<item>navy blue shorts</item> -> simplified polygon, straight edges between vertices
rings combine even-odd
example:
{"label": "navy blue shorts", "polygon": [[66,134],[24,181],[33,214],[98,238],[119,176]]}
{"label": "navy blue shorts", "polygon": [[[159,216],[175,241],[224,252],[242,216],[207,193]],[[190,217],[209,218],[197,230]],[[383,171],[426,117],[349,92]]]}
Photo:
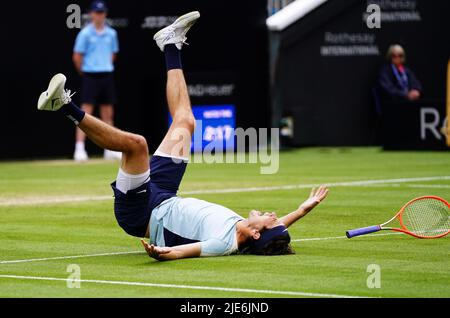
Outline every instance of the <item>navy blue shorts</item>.
{"label": "navy blue shorts", "polygon": [[84,73],[82,80],[81,103],[87,103],[96,105],[105,104],[116,104],[116,97],[115,86],[114,82],[113,73]]}
{"label": "navy blue shorts", "polygon": [[177,192],[187,166],[187,162],[170,158],[158,156],[153,156],[150,161],[150,180],[139,187],[129,191],[125,194],[116,188],[116,181],[111,184],[115,196],[114,208],[116,219],[118,223],[127,234],[137,237],[144,237],[148,226],[152,210],[164,201],[177,195]]}

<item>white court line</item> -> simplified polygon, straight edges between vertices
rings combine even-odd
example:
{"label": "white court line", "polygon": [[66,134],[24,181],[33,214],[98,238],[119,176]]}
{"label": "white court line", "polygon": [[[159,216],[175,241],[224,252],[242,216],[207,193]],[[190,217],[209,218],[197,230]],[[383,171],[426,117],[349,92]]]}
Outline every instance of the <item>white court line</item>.
{"label": "white court line", "polygon": [[0,199],[0,206],[23,206],[32,205],[49,204],[70,203],[96,201],[102,201],[113,200],[113,196],[111,194],[106,196],[66,196],[58,197],[28,198],[20,198],[4,199]]}
{"label": "white court line", "polygon": [[[345,236],[337,236],[333,237],[325,237],[313,238],[297,239],[291,240],[291,242],[295,242],[314,241],[332,240],[339,239],[349,239]],[[380,236],[399,235],[404,233],[394,232],[392,233],[372,234],[364,235],[364,237],[373,237]]]}
{"label": "white court line", "polygon": [[[398,183],[402,183],[424,181],[450,180],[450,176],[436,176],[432,177],[410,178],[387,179],[381,180],[368,180],[358,181],[323,183],[330,187],[364,186],[382,184]],[[248,192],[265,191],[285,190],[310,188],[319,186],[321,184],[301,184],[297,185],[274,186],[262,187],[239,188],[221,189],[197,190],[184,192],[181,194],[191,194],[230,193]]]}
{"label": "white court line", "polygon": [[450,185],[442,184],[404,184],[394,183],[391,183],[387,184],[379,184],[363,185],[360,187],[379,188],[383,188],[390,187],[397,188],[401,187],[410,188],[425,188],[442,189],[446,189],[450,188]]}
{"label": "white court line", "polygon": [[293,291],[267,290],[261,289],[228,288],[224,287],[203,286],[191,285],[162,284],[154,283],[133,282],[119,281],[95,280],[82,279],[76,280],[68,278],[43,277],[29,276],[4,275],[0,275],[0,278],[18,279],[27,280],[34,280],[74,282],[102,284],[120,285],[135,286],[150,287],[167,288],[180,289],[203,290],[212,291],[231,292],[246,293],[269,294],[274,295],[297,296],[311,297],[332,298],[370,298],[370,297],[329,294],[316,293]]}
{"label": "white court line", "polygon": [[1,264],[22,263],[27,262],[43,261],[52,260],[75,259],[80,258],[96,257],[103,256],[124,255],[128,254],[132,254],[145,253],[142,251],[132,251],[128,252],[118,252],[108,253],[90,254],[82,255],[62,256],[58,257],[42,258],[27,259],[19,260],[14,260],[0,261],[0,265]]}
{"label": "white court line", "polygon": [[[113,200],[112,196],[73,196],[69,197],[64,197],[35,198],[31,199],[19,198],[12,199],[0,200],[0,206],[18,206],[44,204],[66,203],[75,202],[100,201]],[[222,189],[208,189],[188,191],[181,191],[180,195],[211,194],[221,194],[246,192],[269,191],[283,190],[302,189],[316,187],[321,184],[299,184],[297,185],[271,186],[263,187],[234,188]],[[450,176],[436,176],[432,177],[406,178],[375,180],[352,181],[344,182],[323,183],[330,187],[370,186],[371,185],[390,184],[405,183],[412,182],[427,181],[450,180]]]}
{"label": "white court line", "polygon": [[[119,255],[134,254],[145,253],[142,251],[132,251],[128,252],[118,252],[108,253],[90,254],[82,255],[66,256],[43,258],[26,259],[18,260],[10,260],[0,261],[0,264],[6,264],[21,263],[41,261],[55,260],[70,259],[84,258],[93,257],[110,256]],[[297,239],[291,240],[292,242],[315,241],[330,240],[348,238],[345,236],[338,236],[334,237],[325,237],[311,238]],[[369,237],[393,235],[403,234],[395,232],[395,233],[371,234],[364,236]]]}
{"label": "white court line", "polygon": [[411,188],[428,188],[445,189],[449,189],[450,187],[450,185],[435,185],[431,184],[431,185],[420,184],[414,185],[416,184],[412,184],[410,185],[406,185],[406,187]]}

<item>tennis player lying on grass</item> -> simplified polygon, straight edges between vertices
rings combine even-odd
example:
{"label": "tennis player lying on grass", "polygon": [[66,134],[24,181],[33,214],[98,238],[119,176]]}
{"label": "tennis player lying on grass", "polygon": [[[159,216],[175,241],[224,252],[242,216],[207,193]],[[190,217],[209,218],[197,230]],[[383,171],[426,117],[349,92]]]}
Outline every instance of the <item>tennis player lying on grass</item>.
{"label": "tennis player lying on grass", "polygon": [[187,165],[189,155],[191,138],[195,127],[195,119],[192,112],[187,88],[182,69],[181,52],[188,31],[200,16],[199,12],[191,12],[179,18],[171,25],[157,33],[154,38],[160,49],[164,52],[167,66],[167,98],[169,108],[173,121],[165,137],[150,161],[147,143],[144,137],[117,129],[80,110],[71,100],[70,90],[65,90],[66,77],[59,73],[51,79],[48,89],[41,94],[38,103],[38,110],[58,111],[64,114],[83,130],[92,141],[102,148],[124,153],[116,181],[112,185],[115,198],[114,208],[117,221],[126,233],[133,236],[150,238],[150,243],[142,240],[148,255],[158,260],[169,260],[192,257],[228,255],[237,252],[248,254],[277,255],[293,253],[287,228],[314,208],[327,196],[328,189],[322,186],[312,191],[310,197],[295,211],[279,219],[275,213],[262,213],[258,211],[251,211],[246,219],[223,206],[192,198],[181,198],[176,195]]}

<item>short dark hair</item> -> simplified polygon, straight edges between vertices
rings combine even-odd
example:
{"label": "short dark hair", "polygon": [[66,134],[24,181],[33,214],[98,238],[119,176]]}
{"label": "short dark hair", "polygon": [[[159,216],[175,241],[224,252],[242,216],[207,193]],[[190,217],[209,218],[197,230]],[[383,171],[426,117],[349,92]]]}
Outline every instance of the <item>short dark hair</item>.
{"label": "short dark hair", "polygon": [[261,254],[258,255],[288,255],[295,254],[295,252],[290,243],[285,241],[285,240],[280,239],[282,240],[274,240],[269,243],[261,250]]}
{"label": "short dark hair", "polygon": [[240,253],[243,254],[264,255],[268,256],[273,255],[287,255],[296,254],[290,243],[290,239],[287,239],[286,236],[279,236],[274,238],[269,242],[262,248],[256,251],[248,248],[243,248]]}

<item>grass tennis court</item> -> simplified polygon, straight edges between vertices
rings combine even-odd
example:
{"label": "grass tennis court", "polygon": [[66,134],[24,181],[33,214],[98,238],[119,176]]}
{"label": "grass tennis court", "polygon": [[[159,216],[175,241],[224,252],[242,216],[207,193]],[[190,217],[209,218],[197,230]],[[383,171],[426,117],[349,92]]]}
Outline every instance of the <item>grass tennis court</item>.
{"label": "grass tennis court", "polygon": [[[320,148],[283,152],[280,156],[280,171],[273,175],[260,175],[258,164],[190,164],[181,187],[181,195],[191,196],[222,204],[245,216],[253,208],[285,214],[295,209],[309,195],[309,184],[330,183],[331,192],[326,201],[290,229],[296,256],[238,256],[179,260],[171,262],[157,262],[147,256],[141,247],[139,240],[128,236],[117,226],[112,209],[113,200],[110,185],[117,173],[117,163],[94,161],[82,165],[68,161],[2,162],[0,169],[0,297],[304,297],[327,296],[398,297],[450,297],[450,238],[423,240],[382,231],[383,235],[358,237],[351,240],[343,238],[347,229],[376,224],[386,221],[408,200],[421,195],[436,195],[450,200],[450,155],[444,152],[384,152],[377,148]],[[366,284],[369,264],[378,264],[381,269],[381,289],[369,289]],[[81,272],[81,288],[68,288],[65,280],[69,277],[67,266],[71,264],[79,265]]]}

